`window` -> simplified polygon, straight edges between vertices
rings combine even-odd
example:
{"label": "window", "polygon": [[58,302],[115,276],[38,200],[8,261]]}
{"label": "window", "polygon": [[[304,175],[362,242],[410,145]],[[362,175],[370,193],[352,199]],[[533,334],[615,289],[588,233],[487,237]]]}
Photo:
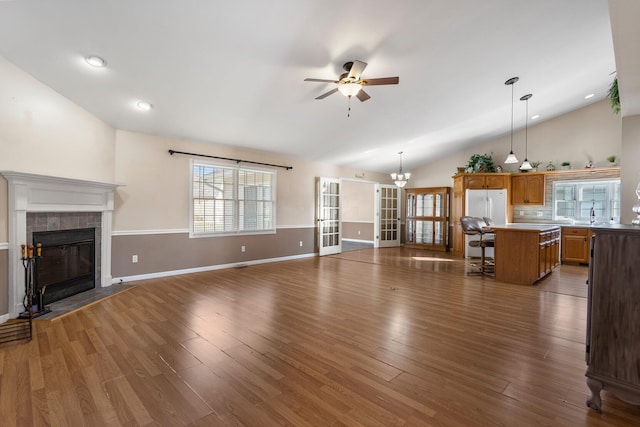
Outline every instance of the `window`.
{"label": "window", "polygon": [[554,183],[554,220],[571,220],[589,222],[591,209],[592,207],[594,210],[597,222],[603,222],[608,221],[613,218],[614,222],[619,222],[620,218],[620,179],[610,180],[572,181],[560,181]]}
{"label": "window", "polygon": [[225,166],[196,162],[192,162],[192,200],[191,213],[192,225],[191,229],[192,235],[224,235],[244,233],[248,234],[268,232],[275,232],[275,192],[276,174],[272,171]]}

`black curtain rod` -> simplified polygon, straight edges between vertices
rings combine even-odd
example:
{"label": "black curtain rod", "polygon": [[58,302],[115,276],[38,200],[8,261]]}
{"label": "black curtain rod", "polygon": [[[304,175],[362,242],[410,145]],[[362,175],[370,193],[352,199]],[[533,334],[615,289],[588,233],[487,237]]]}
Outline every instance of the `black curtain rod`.
{"label": "black curtain rod", "polygon": [[277,167],[289,170],[293,169],[293,166],[288,166],[273,164],[252,161],[223,157],[208,155],[193,153],[171,150],[173,149],[169,149],[168,151],[170,155],[177,154],[181,154],[202,157],[212,158],[224,160],[234,161],[239,164],[240,163],[245,163],[261,165],[266,166]]}

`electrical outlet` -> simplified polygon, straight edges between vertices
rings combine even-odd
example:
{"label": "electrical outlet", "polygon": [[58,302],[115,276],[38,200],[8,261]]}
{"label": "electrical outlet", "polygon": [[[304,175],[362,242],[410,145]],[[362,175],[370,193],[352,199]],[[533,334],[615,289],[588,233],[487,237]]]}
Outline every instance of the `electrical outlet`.
{"label": "electrical outlet", "polygon": [[361,231],[359,229],[357,234],[360,235],[361,235]]}
{"label": "electrical outlet", "polygon": [[524,216],[524,211],[519,211],[519,216]]}
{"label": "electrical outlet", "polygon": [[303,241],[300,241],[299,244],[300,247],[304,246],[303,245]]}
{"label": "electrical outlet", "polygon": [[541,217],[543,216],[543,212],[539,211],[537,213],[537,217]]}
{"label": "electrical outlet", "polygon": [[138,263],[138,255],[132,255],[132,263]]}
{"label": "electrical outlet", "polygon": [[246,248],[243,244],[241,247],[241,252],[243,252],[244,253],[246,249]]}

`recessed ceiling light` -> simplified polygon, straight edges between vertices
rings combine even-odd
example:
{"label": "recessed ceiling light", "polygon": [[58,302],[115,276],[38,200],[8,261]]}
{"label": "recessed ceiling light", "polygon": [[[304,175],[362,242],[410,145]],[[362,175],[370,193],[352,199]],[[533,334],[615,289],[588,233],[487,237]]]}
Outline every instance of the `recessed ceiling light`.
{"label": "recessed ceiling light", "polygon": [[586,94],[585,99],[589,99],[595,96],[596,95],[592,93],[587,95]]}
{"label": "recessed ceiling light", "polygon": [[535,116],[534,114],[531,118],[531,120],[535,120],[539,118],[541,116],[537,114]]}
{"label": "recessed ceiling light", "polygon": [[145,101],[138,101],[136,104],[136,106],[139,110],[144,111],[150,111],[153,107],[154,106],[150,103]]}
{"label": "recessed ceiling light", "polygon": [[106,66],[106,61],[102,58],[98,56],[92,55],[85,57],[85,61],[90,65],[97,68],[101,68]]}

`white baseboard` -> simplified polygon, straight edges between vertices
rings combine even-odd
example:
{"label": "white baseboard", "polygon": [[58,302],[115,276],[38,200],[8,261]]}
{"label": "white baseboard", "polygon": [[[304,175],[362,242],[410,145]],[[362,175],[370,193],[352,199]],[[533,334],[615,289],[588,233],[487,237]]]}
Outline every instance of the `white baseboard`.
{"label": "white baseboard", "polygon": [[5,322],[9,320],[10,318],[10,317],[9,313],[7,313],[3,315],[0,315],[0,324]]}
{"label": "white baseboard", "polygon": [[340,240],[345,241],[359,243],[374,244],[374,241],[368,240],[366,240],[352,239],[343,238]]}
{"label": "white baseboard", "polygon": [[250,265],[254,265],[291,260],[299,259],[317,256],[317,253],[308,253],[299,255],[275,258],[257,260],[226,264],[216,265],[201,267],[177,270],[166,271],[130,276],[116,277],[112,279],[112,283],[120,283],[166,277],[200,272],[231,268],[245,267]]}

